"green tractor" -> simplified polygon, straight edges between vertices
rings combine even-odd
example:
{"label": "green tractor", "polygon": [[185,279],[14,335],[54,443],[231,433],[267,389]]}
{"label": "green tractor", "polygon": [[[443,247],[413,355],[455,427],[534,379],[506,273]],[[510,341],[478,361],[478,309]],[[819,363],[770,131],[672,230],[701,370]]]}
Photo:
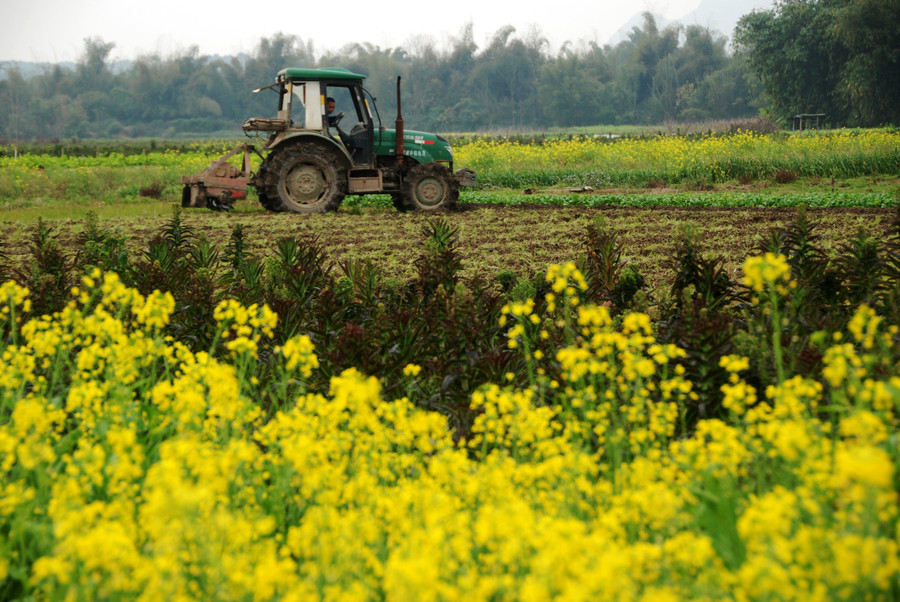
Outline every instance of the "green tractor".
{"label": "green tractor", "polygon": [[[230,209],[236,199],[245,198],[248,185],[255,187],[261,204],[268,210],[313,213],[336,210],[346,194],[390,194],[396,209],[428,211],[453,208],[458,198],[460,186],[474,184],[475,173],[468,170],[453,171],[453,152],[447,140],[436,134],[403,129],[400,99],[400,77],[397,78],[397,116],[394,130],[383,127],[372,97],[363,86],[365,76],[339,68],[316,69],[290,68],[278,72],[274,84],[253,91],[272,89],[278,93],[278,109],[276,118],[249,118],[242,127],[246,134],[267,137],[262,153],[252,145],[240,145],[198,174],[184,178],[182,206]],[[250,171],[250,153],[255,153],[263,160],[255,174]],[[238,170],[228,159],[243,152],[242,168]]]}

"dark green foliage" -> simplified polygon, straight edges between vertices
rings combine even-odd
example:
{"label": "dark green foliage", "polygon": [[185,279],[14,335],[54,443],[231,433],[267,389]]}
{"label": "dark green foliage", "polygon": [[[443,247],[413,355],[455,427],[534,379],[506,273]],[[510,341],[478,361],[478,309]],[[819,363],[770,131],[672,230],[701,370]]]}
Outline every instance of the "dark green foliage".
{"label": "dark green foliage", "polygon": [[[423,229],[423,252],[416,260],[417,276],[396,300],[395,317],[405,319],[415,335],[415,347],[409,346],[404,349],[417,352],[404,358],[403,364],[413,362],[422,365],[424,371],[433,376],[429,384],[426,405],[444,412],[451,418],[458,432],[466,432],[470,424],[469,397],[477,386],[504,373],[513,357],[507,353],[497,324],[503,300],[492,288],[477,280],[462,287],[458,273],[463,265],[458,250],[460,230],[441,217],[428,220]],[[399,337],[400,342],[409,342],[408,334]]]}
{"label": "dark green foliage", "polygon": [[846,61],[845,52],[828,33],[829,19],[823,10],[825,3],[792,0],[779,4],[776,9],[751,13],[742,18],[736,30],[736,41],[748,58],[750,65],[763,82],[767,95],[772,98],[777,116],[786,121],[797,113],[825,113],[830,123],[842,123],[845,114],[837,98],[840,66]]}
{"label": "dark green foliage", "polygon": [[[259,262],[248,255],[242,229],[234,229],[224,255],[222,286],[244,303],[265,303],[279,315],[274,344],[279,344],[295,334],[307,334],[313,341],[321,363],[312,385],[327,390],[328,379],[350,365],[382,379],[387,397],[405,394],[404,366],[413,362],[424,368],[415,382],[422,405],[445,412],[459,433],[466,430],[471,419],[468,413],[468,397],[477,385],[503,374],[514,357],[507,353],[497,325],[502,299],[493,289],[476,282],[464,287],[459,280],[458,229],[439,217],[428,222],[423,230],[422,254],[415,261],[418,277],[399,287],[385,281],[372,262],[352,258],[331,269],[318,238],[286,238],[276,241],[274,256],[261,271]],[[267,382],[267,375],[260,375],[261,382]]]}
{"label": "dark green foliage", "polygon": [[96,267],[104,271],[113,271],[121,274],[125,272],[128,266],[128,257],[125,238],[112,232],[105,230],[100,226],[95,212],[91,211],[86,217],[84,230],[78,238],[78,249],[74,263],[86,273],[92,268]]}
{"label": "dark green foliage", "polygon": [[271,309],[279,315],[278,331],[285,340],[301,332],[309,332],[317,343],[332,335],[334,329],[339,327],[341,317],[317,308],[322,292],[332,289],[331,265],[327,263],[323,249],[317,237],[304,238],[283,238],[276,241],[276,254],[268,266],[268,281],[265,299]]}
{"label": "dark green foliage", "polygon": [[212,317],[214,308],[221,298],[221,292],[218,283],[219,253],[207,240],[196,237],[191,228],[184,224],[180,207],[175,207],[172,217],[150,241],[138,260],[121,276],[126,283],[138,289],[145,296],[156,290],[170,292],[175,300],[175,311],[171,317],[168,329],[173,336],[195,349],[205,349],[213,339],[215,325]]}
{"label": "dark green foliage", "polygon": [[680,309],[698,297],[703,306],[715,310],[723,309],[740,298],[735,289],[735,284],[722,266],[722,258],[706,258],[698,245],[698,234],[693,230],[684,230],[677,236],[675,253],[669,267],[675,272],[670,292],[676,306]]}
{"label": "dark green foliage", "polygon": [[344,283],[346,287],[346,293],[351,295],[353,304],[358,306],[362,310],[374,306],[378,301],[379,289],[382,285],[381,277],[373,263],[367,259],[349,259],[338,264],[345,277]]}
{"label": "dark green foliage", "polygon": [[838,284],[832,274],[827,271],[827,255],[817,246],[821,237],[815,232],[816,226],[809,218],[805,208],[800,207],[794,220],[784,228],[770,233],[770,239],[760,244],[760,250],[784,254],[787,258],[793,277],[807,285],[818,285],[817,299],[821,302],[833,297],[837,292]]}
{"label": "dark green foliage", "polygon": [[812,330],[824,328],[833,328],[840,325],[828,324],[822,321],[825,316],[832,315],[840,298],[843,284],[841,276],[834,268],[827,253],[820,246],[821,238],[816,232],[816,224],[810,220],[804,207],[800,207],[794,220],[783,228],[772,232],[759,245],[760,251],[778,253],[785,255],[790,266],[792,277],[799,283],[794,296],[801,300],[799,305],[805,308],[804,325]]}
{"label": "dark green foliage", "polygon": [[[759,242],[759,251],[785,255],[797,286],[791,292],[791,302],[782,309],[787,312],[788,327],[783,333],[782,344],[786,351],[785,356],[790,368],[809,375],[818,365],[821,359],[821,352],[810,340],[812,333],[821,330],[839,330],[846,323],[848,307],[842,304],[843,279],[822,247],[820,237],[816,230],[816,224],[810,220],[805,208],[801,206],[794,220],[782,228],[771,232]],[[754,357],[758,382],[765,382],[774,369],[771,356],[766,353]],[[751,341],[742,346],[742,351],[749,345],[755,354],[757,345]]]}
{"label": "dark green foliage", "polygon": [[586,249],[586,254],[582,269],[588,284],[587,298],[598,302],[609,301],[608,295],[616,285],[625,263],[622,259],[623,250],[618,242],[616,234],[601,217],[597,217],[587,228],[585,239]]}
{"label": "dark green foliage", "polygon": [[227,291],[227,296],[238,298],[249,304],[262,302],[265,293],[264,264],[258,257],[250,256],[247,252],[244,230],[242,224],[236,224],[232,230],[229,241],[223,253],[223,263],[228,268],[221,277],[221,284]]}
{"label": "dark green foliage", "polygon": [[645,290],[646,286],[646,281],[634,265],[626,265],[610,295],[613,306],[619,308],[632,307],[639,293]]}
{"label": "dark green foliage", "polygon": [[229,241],[225,249],[223,256],[224,261],[231,269],[231,274],[235,275],[248,258],[244,230],[242,224],[238,223],[232,229]]}
{"label": "dark green foliage", "polygon": [[887,284],[883,291],[878,295],[877,304],[883,314],[892,324],[900,324],[900,202],[898,202],[896,210],[889,233],[883,245],[883,268]]}
{"label": "dark green foliage", "polygon": [[706,258],[698,246],[697,233],[690,229],[679,233],[670,267],[674,274],[669,300],[661,305],[658,333],[660,341],[677,345],[687,353],[683,363],[687,377],[694,382],[700,400],[686,410],[685,422],[689,429],[699,420],[719,416],[722,411],[719,391],[721,386],[727,382],[728,374],[719,364],[722,357],[735,352],[734,338],[742,326],[741,308],[745,299],[738,285],[725,270],[721,258]]}
{"label": "dark green foliage", "polygon": [[900,123],[900,28],[896,27],[900,19],[900,4],[894,0],[857,0],[853,2],[834,2],[834,36],[847,51],[848,61],[842,66],[840,88],[842,100],[853,118],[862,124]]}
{"label": "dark green foliage", "polygon": [[32,232],[28,246],[30,257],[24,266],[13,270],[13,278],[31,291],[32,311],[37,315],[48,314],[61,310],[69,299],[69,288],[72,284],[71,279],[72,262],[66,257],[51,227],[46,225],[40,217]]}
{"label": "dark green foliage", "polygon": [[585,237],[585,256],[580,267],[587,281],[588,287],[586,299],[591,302],[610,306],[611,312],[615,314],[630,308],[637,293],[645,288],[645,280],[637,270],[622,259],[624,252],[615,232],[600,216],[588,226]]}
{"label": "dark green foliage", "polygon": [[[897,302],[900,298],[900,286],[896,220],[887,239],[880,241],[862,232],[840,247],[834,257],[826,252],[805,211],[802,207],[793,221],[782,229],[771,233],[760,244],[760,250],[784,254],[787,258],[795,284],[781,310],[784,324],[781,341],[787,370],[806,375],[812,374],[821,366],[822,350],[811,339],[816,331],[833,332],[843,330],[858,306],[865,302],[894,325],[900,317]],[[756,381],[766,382],[772,372],[771,358],[764,354],[753,357],[752,365],[759,371]],[[741,352],[752,355],[760,350],[753,336],[759,336],[750,327],[741,347]]]}
{"label": "dark green foliage", "polygon": [[423,298],[432,299],[442,291],[446,294],[452,294],[458,281],[457,273],[461,269],[462,265],[457,249],[459,242],[459,228],[450,224],[444,219],[439,217],[429,220],[423,228],[424,244],[424,252],[415,262],[418,274],[415,284]]}
{"label": "dark green foliage", "polygon": [[835,262],[837,276],[843,284],[841,288],[842,299],[855,306],[862,303],[873,304],[878,294],[883,292],[884,288],[889,285],[884,278],[884,265],[880,256],[881,244],[875,239],[861,230],[854,238],[842,246],[841,251]]}
{"label": "dark green foliage", "polygon": [[129,274],[129,279],[144,295],[155,289],[169,291],[174,293],[182,287],[187,277],[187,263],[186,259],[189,254],[192,234],[189,228],[183,225],[180,208],[176,207],[171,220],[152,238]]}
{"label": "dark green foliage", "polygon": [[502,292],[509,293],[517,283],[517,274],[512,270],[502,270],[501,272],[497,273],[495,277],[501,288]]}
{"label": "dark green foliage", "polygon": [[525,279],[517,281],[508,294],[509,299],[515,301],[524,301],[530,298],[534,299],[539,297],[538,292],[545,283],[544,281],[543,274],[539,274],[530,280]]}

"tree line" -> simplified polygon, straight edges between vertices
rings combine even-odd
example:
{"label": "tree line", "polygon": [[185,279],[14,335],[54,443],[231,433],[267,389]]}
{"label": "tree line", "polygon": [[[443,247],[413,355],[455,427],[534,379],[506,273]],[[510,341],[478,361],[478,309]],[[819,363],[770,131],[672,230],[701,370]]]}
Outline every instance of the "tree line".
{"label": "tree line", "polygon": [[[787,120],[795,112],[825,112],[830,125],[868,125],[898,121],[898,84],[886,91],[883,82],[897,82],[897,0],[785,0],[769,11],[751,13],[740,20],[732,49],[724,35],[696,25],[659,27],[651,13],[616,45],[568,44],[552,55],[547,41],[536,31],[520,36],[511,25],[499,29],[482,49],[475,43],[471,23],[443,48],[420,39],[412,49],[357,43],[317,56],[310,42],[282,33],[261,40],[251,54],[234,57],[203,57],[195,47],[174,57],[142,56],[121,70],[112,70],[109,58],[115,44],[94,38],[86,39],[83,53],[74,68],[55,65],[28,79],[15,69],[8,69],[0,84],[0,137],[8,140],[95,137],[167,137],[238,132],[239,124],[249,116],[271,116],[275,111],[272,93],[250,94],[250,90],[270,83],[278,71],[287,66],[341,66],[368,76],[366,85],[376,99],[383,120],[389,125],[396,111],[394,85],[397,74],[403,76],[403,114],[408,127],[438,131],[481,131],[616,124],[653,124],[741,118],[768,111],[774,119]],[[881,21],[872,21],[858,6],[878,7]]]}

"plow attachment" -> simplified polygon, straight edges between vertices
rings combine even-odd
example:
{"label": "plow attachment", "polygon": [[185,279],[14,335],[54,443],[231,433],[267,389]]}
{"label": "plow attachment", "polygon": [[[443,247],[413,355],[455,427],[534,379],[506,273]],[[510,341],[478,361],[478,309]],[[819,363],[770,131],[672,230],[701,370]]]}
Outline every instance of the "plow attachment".
{"label": "plow attachment", "polygon": [[[182,196],[182,207],[206,207],[216,210],[230,210],[236,200],[246,198],[247,188],[251,180],[250,161],[250,152],[254,153],[263,158],[253,145],[241,144],[219,159],[211,162],[209,167],[196,174],[181,178],[184,185]],[[243,153],[241,170],[239,170],[227,161],[239,153]]]}

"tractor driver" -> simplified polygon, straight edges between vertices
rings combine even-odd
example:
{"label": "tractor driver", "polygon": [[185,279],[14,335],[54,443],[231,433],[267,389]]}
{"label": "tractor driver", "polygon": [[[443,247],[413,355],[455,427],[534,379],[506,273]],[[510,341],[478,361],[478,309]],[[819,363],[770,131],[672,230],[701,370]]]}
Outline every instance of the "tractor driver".
{"label": "tractor driver", "polygon": [[341,141],[348,150],[350,149],[350,138],[337,126],[343,115],[343,113],[334,114],[336,106],[336,100],[332,97],[327,97],[325,102],[326,122],[328,128],[335,128]]}
{"label": "tractor driver", "polygon": [[325,106],[327,123],[328,127],[337,127],[337,122],[340,118],[336,115],[333,115],[336,105],[335,99],[331,97],[326,98]]}

